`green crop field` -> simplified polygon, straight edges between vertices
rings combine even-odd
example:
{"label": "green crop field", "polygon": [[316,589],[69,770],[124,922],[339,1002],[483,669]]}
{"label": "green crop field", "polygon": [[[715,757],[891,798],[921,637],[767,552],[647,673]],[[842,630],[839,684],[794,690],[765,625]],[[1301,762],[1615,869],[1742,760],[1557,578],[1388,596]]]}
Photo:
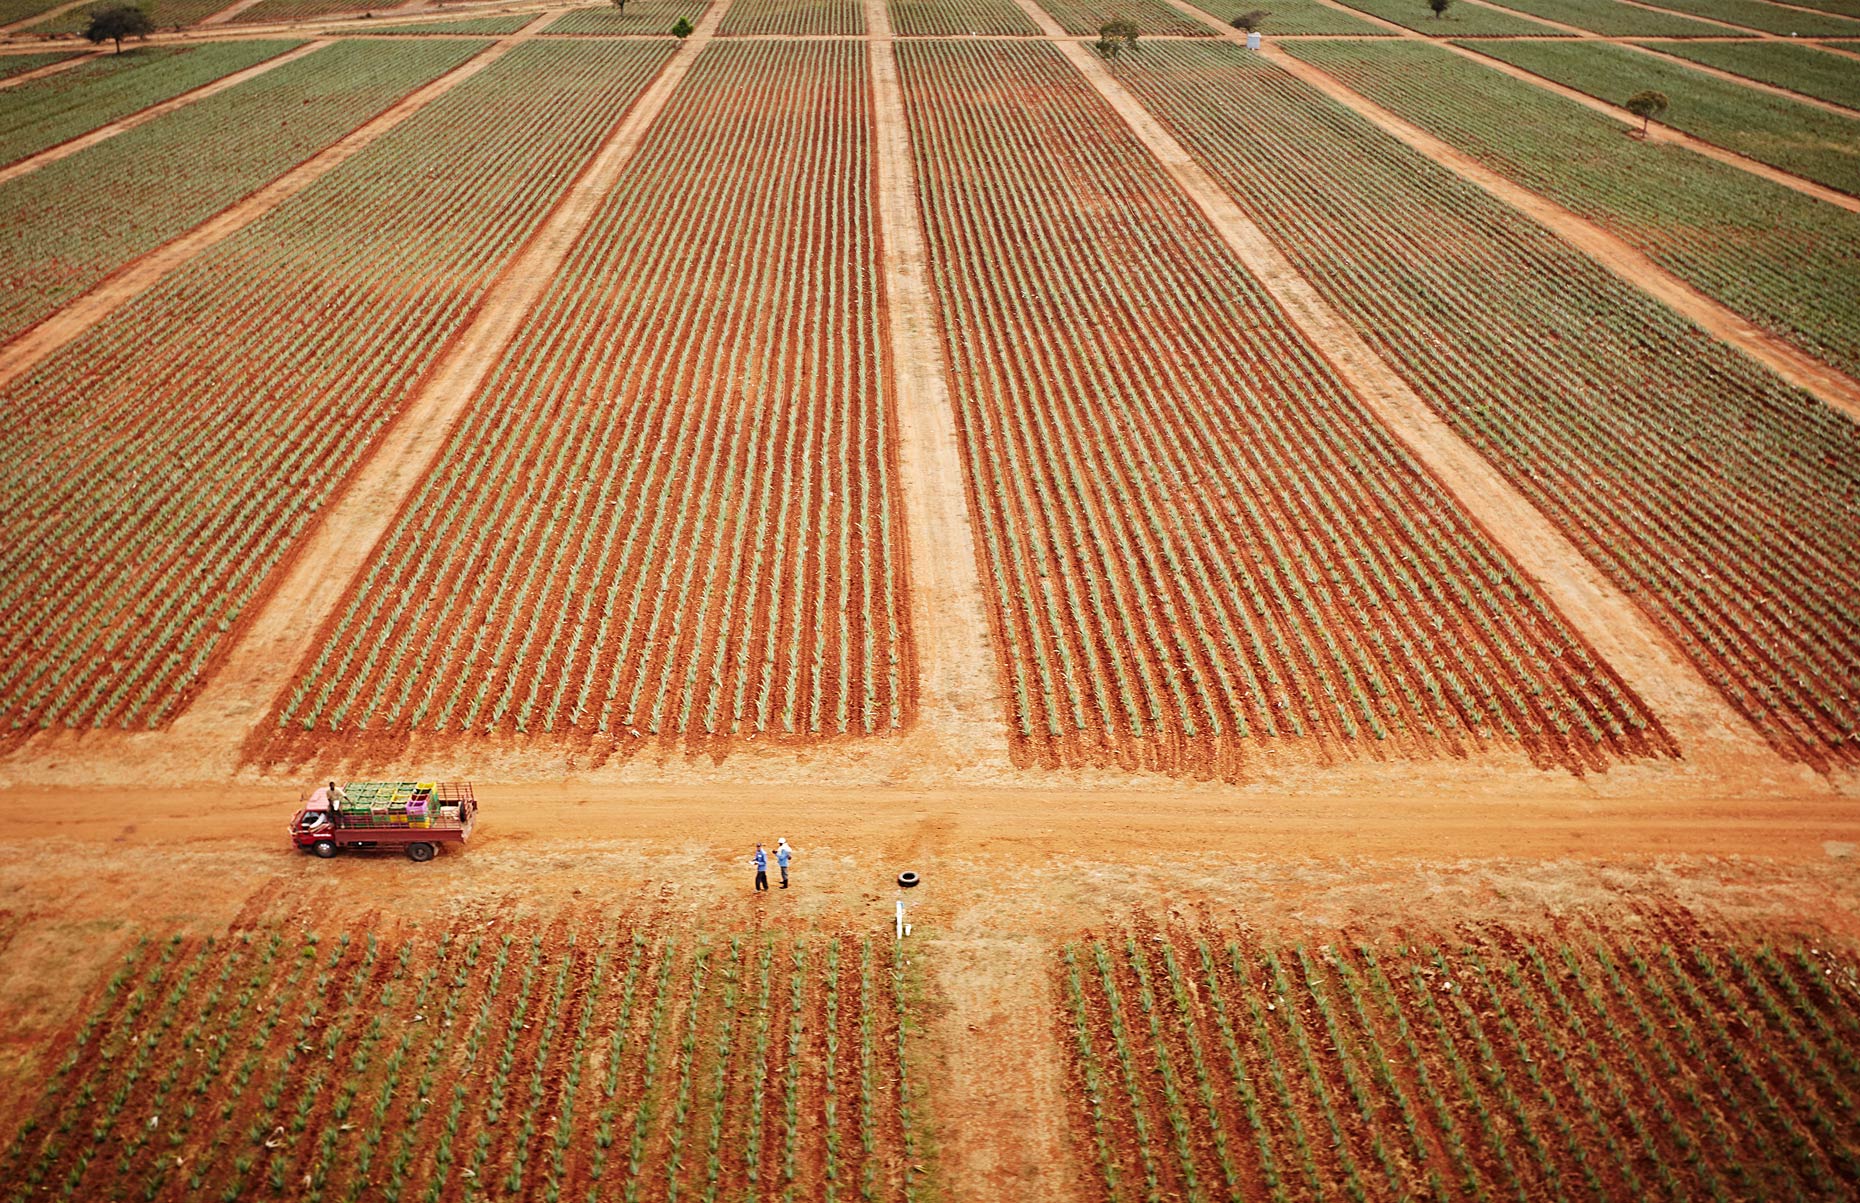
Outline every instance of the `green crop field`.
{"label": "green crop field", "polygon": [[[1780,749],[1813,762],[1859,757],[1860,668],[1825,642],[1851,619],[1848,567],[1860,554],[1845,501],[1860,483],[1860,433],[1851,421],[1796,393],[1502,205],[1256,57],[1231,46],[1193,47],[1178,43],[1143,48],[1124,78],[1206,163],[1307,277],[1438,411],[1665,625],[1670,635]],[[1318,62],[1413,48],[1379,42],[1300,44],[1297,52]],[[1774,515],[1802,541],[1786,549],[1767,538],[1755,514]],[[1690,455],[1692,447],[1720,448],[1708,466]]]}
{"label": "green crop field", "polygon": [[[1298,35],[1339,34],[1374,36],[1396,36],[1392,31],[1342,9],[1314,0],[1281,0],[1266,10],[1269,14],[1260,27],[1266,37],[1281,34]],[[1215,0],[1195,0],[1194,6],[1226,23],[1242,13],[1261,10],[1260,5],[1242,2],[1220,3]]]}
{"label": "green crop field", "polygon": [[319,151],[413,89],[463,62],[484,44],[463,41],[390,48],[349,41],[328,47],[218,94],[0,187],[0,273],[11,285],[0,299],[0,337],[18,334],[144,252],[191,227]]}
{"label": "green crop field", "polygon": [[[138,472],[72,478],[48,460],[9,455],[3,484],[16,531],[32,535],[9,546],[3,605],[18,619],[5,638],[45,649],[28,660],[7,652],[0,689],[9,723],[158,724],[173,712],[270,568],[338,482],[338,473],[394,413],[410,387],[586,161],[611,124],[671,51],[667,43],[557,41],[524,46],[479,73],[310,188],[184,267],[0,395],[0,414],[35,414],[31,437],[83,459],[128,444],[143,456]],[[446,45],[381,44],[384,53],[445,53]],[[103,365],[131,362],[137,371],[101,371]],[[120,572],[94,571],[119,556]]]}
{"label": "green crop field", "polygon": [[1650,48],[1722,70],[1860,110],[1860,60],[1815,46],[1767,40],[1742,42],[1649,42]]}
{"label": "green crop field", "polygon": [[1728,31],[1722,27],[1670,12],[1623,3],[1618,0],[1492,0],[1507,8],[1608,36],[1724,36]]}
{"label": "green crop field", "polygon": [[1071,1063],[1074,1138],[1092,1151],[1102,1198],[1616,1198],[1846,1197],[1860,1166],[1854,1098],[1860,1091],[1860,1065],[1851,1048],[1860,1024],[1849,982],[1852,964],[1805,948],[1713,942],[1688,932],[1655,941],[1577,934],[1553,937],[1499,929],[1451,943],[1278,945],[1206,932],[1138,933],[1068,944],[1058,962]]}
{"label": "green crop field", "polygon": [[1021,8],[1010,0],[887,0],[888,16],[897,34],[922,36],[977,34],[1022,35],[1032,36],[1039,33],[1039,28]]}
{"label": "green crop field", "polygon": [[1104,23],[1116,17],[1133,21],[1143,33],[1191,36],[1214,36],[1207,25],[1163,0],[1035,0],[1039,5],[1055,18],[1067,33],[1078,35],[1096,35]]}
{"label": "green crop field", "polygon": [[861,936],[658,933],[646,926],[571,931],[522,929],[456,938],[333,936],[270,928],[207,940],[180,937],[136,943],[63,1046],[27,1120],[0,1159],[8,1203],[56,1191],[65,1199],[134,1192],[137,1199],[239,1199],[293,1192],[314,1203],[440,1198],[447,1190],[544,1199],[605,1197],[910,1199],[915,1138],[907,1051],[912,1024],[902,955]]}
{"label": "green crop field", "polygon": [[1641,143],[1623,136],[1621,123],[1436,48],[1411,44],[1379,46],[1304,43],[1289,50],[1330,72],[1353,88],[1507,176],[1604,225],[1699,290],[1850,374],[1860,372],[1860,295],[1851,285],[1860,267],[1860,215],[1821,203],[1751,174],[1673,146]]}
{"label": "green crop field", "polygon": [[1845,116],[1706,74],[1669,60],[1654,58],[1627,47],[1585,41],[1564,43],[1490,43],[1477,46],[1485,53],[1617,105],[1642,88],[1658,89],[1668,96],[1672,106],[1656,119],[1714,144],[1849,193],[1860,194],[1860,117]]}
{"label": "green crop field", "polygon": [[282,53],[301,43],[274,40],[229,42],[193,47],[150,46],[130,49],[122,55],[107,55],[41,79],[28,81],[6,90],[0,112],[0,165],[16,161]]}
{"label": "green crop field", "polygon": [[1804,8],[1825,8],[1827,5],[1785,6],[1760,0],[1659,0],[1658,7],[1674,10],[1713,20],[1786,36],[1860,36],[1860,19],[1829,14],[1804,11]]}
{"label": "green crop field", "polygon": [[1342,0],[1351,7],[1432,37],[1443,38],[1501,36],[1561,38],[1571,36],[1565,31],[1498,9],[1467,3],[1453,3],[1443,15],[1436,16],[1424,0]]}

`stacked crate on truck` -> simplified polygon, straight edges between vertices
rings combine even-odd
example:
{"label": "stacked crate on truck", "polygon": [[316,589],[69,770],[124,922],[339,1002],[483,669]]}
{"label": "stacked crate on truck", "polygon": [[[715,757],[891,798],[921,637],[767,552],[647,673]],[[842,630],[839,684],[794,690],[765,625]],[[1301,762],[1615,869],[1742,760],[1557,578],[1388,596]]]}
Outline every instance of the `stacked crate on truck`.
{"label": "stacked crate on truck", "polygon": [[[470,783],[369,781],[351,783],[341,789],[332,806],[327,791],[321,789],[291,822],[293,844],[327,858],[342,849],[401,848],[415,861],[430,860],[440,844],[466,842],[475,822],[477,804]],[[319,816],[327,816],[328,823],[319,822]]]}

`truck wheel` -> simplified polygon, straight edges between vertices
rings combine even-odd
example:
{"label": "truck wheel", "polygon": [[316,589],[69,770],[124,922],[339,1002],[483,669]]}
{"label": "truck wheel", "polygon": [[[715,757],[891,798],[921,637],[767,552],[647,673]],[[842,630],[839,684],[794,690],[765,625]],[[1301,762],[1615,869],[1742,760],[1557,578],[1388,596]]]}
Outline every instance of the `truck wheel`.
{"label": "truck wheel", "polygon": [[434,847],[431,843],[423,842],[414,842],[407,845],[407,855],[413,861],[423,863],[429,861],[434,857],[435,851]]}
{"label": "truck wheel", "polygon": [[321,840],[313,843],[313,851],[317,857],[325,859],[334,857],[338,850],[332,841]]}

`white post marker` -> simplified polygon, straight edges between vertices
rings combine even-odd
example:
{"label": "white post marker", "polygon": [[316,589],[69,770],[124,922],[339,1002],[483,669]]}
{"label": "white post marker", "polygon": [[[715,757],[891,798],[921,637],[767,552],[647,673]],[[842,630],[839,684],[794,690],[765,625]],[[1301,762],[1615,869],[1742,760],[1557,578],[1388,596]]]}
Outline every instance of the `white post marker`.
{"label": "white post marker", "polygon": [[896,902],[896,931],[897,939],[901,941],[905,934],[904,915],[904,903],[900,897]]}

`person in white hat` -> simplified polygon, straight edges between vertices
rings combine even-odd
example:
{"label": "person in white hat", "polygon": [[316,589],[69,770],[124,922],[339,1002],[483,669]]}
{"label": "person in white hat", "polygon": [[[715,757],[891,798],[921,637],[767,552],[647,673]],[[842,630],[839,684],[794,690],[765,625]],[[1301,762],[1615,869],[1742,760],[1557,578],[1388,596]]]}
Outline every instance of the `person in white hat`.
{"label": "person in white hat", "polygon": [[779,838],[775,858],[780,871],[781,879],[781,889],[789,888],[788,868],[794,852],[785,838]]}

